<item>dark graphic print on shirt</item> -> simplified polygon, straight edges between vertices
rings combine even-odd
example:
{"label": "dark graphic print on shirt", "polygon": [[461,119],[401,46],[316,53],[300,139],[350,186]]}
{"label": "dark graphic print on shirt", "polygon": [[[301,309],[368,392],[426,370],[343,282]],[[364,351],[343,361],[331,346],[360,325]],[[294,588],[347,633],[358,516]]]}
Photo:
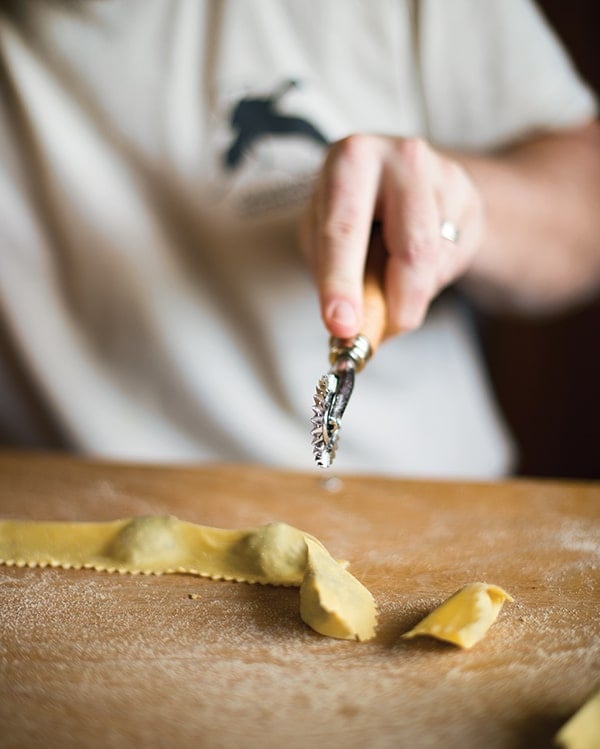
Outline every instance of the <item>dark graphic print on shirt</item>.
{"label": "dark graphic print on shirt", "polygon": [[300,86],[297,80],[287,80],[273,93],[269,97],[243,98],[234,107],[231,115],[230,124],[237,133],[233,142],[223,155],[223,164],[227,170],[233,170],[239,166],[256,141],[268,136],[290,136],[294,135],[308,138],[322,145],[328,145],[328,141],[318,129],[307,120],[301,117],[284,114],[277,111],[277,106],[282,97],[292,88]]}

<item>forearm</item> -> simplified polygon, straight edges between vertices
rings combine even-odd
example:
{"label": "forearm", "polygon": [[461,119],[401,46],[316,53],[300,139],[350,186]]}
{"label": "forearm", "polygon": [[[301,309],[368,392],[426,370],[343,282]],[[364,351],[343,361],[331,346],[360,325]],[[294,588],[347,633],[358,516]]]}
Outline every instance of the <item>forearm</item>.
{"label": "forearm", "polygon": [[482,243],[464,280],[466,287],[485,304],[531,313],[545,312],[584,300],[600,288],[600,126],[595,123],[577,131],[544,137],[516,146],[494,157],[459,156],[458,160],[464,165],[483,197],[485,209],[485,229]]}

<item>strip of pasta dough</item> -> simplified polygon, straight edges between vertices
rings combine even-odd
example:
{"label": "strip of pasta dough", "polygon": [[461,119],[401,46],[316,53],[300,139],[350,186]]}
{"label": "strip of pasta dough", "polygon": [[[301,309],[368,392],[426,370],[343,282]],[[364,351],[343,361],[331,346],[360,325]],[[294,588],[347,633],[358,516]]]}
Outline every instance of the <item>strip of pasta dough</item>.
{"label": "strip of pasta dough", "polygon": [[153,574],[183,573],[216,579],[300,587],[301,601],[310,599],[311,605],[301,605],[301,616],[308,625],[321,634],[342,639],[368,640],[374,636],[376,623],[375,603],[370,592],[330,555],[317,539],[285,523],[273,523],[253,529],[231,530],[201,526],[169,516],[147,516],[102,523],[86,522],[38,522],[7,520],[0,522],[0,563],[19,566],[81,568],[120,573]]}
{"label": "strip of pasta dough", "polygon": [[455,644],[465,649],[470,648],[482,639],[496,619],[505,600],[513,601],[512,597],[500,587],[480,582],[475,582],[464,586],[441,604],[402,637],[409,638],[421,635],[426,635]]}

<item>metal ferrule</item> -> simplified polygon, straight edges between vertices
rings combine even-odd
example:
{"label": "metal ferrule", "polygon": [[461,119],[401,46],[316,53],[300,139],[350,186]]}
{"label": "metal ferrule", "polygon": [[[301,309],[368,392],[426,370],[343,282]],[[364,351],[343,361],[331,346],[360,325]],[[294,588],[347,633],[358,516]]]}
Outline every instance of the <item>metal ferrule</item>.
{"label": "metal ferrule", "polygon": [[344,339],[336,337],[331,337],[329,343],[330,348],[329,359],[335,370],[338,366],[344,370],[350,363],[357,373],[361,371],[372,354],[371,346],[366,336],[359,334],[353,339]]}

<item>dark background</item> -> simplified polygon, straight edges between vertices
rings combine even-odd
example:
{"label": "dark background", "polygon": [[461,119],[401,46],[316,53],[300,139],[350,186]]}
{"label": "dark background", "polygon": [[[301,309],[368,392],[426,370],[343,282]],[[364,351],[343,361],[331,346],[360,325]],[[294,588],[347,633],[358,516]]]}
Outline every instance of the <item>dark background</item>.
{"label": "dark background", "polygon": [[[558,318],[529,321],[480,315],[483,345],[496,393],[520,449],[519,475],[600,479],[600,300]],[[600,4],[595,0],[538,0],[538,5],[559,35],[579,70],[590,85],[600,94]],[[600,253],[600,235],[597,248]]]}

